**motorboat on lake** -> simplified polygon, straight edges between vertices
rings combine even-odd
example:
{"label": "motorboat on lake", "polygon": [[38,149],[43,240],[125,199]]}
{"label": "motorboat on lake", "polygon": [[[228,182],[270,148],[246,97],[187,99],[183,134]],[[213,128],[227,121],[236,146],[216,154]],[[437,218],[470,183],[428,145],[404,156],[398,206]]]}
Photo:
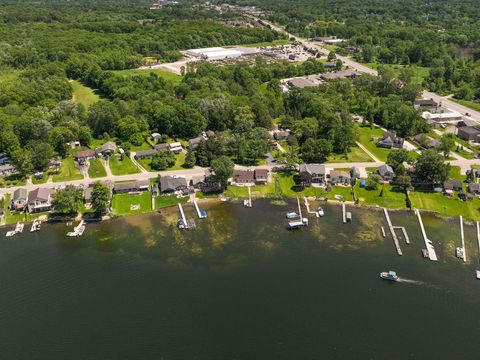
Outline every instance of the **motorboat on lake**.
{"label": "motorboat on lake", "polygon": [[286,217],[287,219],[291,219],[299,217],[299,215],[294,211],[290,211],[286,213]]}
{"label": "motorboat on lake", "polygon": [[457,247],[456,250],[456,257],[459,258],[463,258],[464,254],[464,249],[460,247]]}
{"label": "motorboat on lake", "polygon": [[389,272],[382,272],[380,273],[380,277],[385,280],[391,281],[395,281],[395,282],[399,280],[399,278],[396,273],[397,272],[391,271],[387,271]]}
{"label": "motorboat on lake", "polygon": [[41,221],[37,219],[35,219],[32,224],[30,231],[31,232],[39,231],[41,226]]}
{"label": "motorboat on lake", "polygon": [[325,215],[324,211],[322,207],[319,207],[317,210],[319,216],[322,217]]}

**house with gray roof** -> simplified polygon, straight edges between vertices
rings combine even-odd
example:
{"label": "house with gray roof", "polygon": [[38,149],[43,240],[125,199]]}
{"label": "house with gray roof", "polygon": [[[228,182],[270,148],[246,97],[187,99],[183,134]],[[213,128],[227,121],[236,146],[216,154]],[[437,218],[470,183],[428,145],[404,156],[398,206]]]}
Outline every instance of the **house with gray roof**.
{"label": "house with gray roof", "polygon": [[390,181],[393,180],[394,174],[393,168],[389,165],[388,164],[384,164],[377,168],[375,172],[384,180],[386,181]]}
{"label": "house with gray roof", "polygon": [[322,185],[322,186],[326,184],[326,170],[324,164],[300,164],[299,169],[299,176],[301,181],[304,185],[309,186],[313,184]]}
{"label": "house with gray roof", "polygon": [[149,180],[147,179],[145,180],[140,180],[128,182],[125,182],[115,183],[113,189],[114,193],[136,193],[144,191],[148,191],[150,188]]}
{"label": "house with gray roof", "polygon": [[13,196],[10,202],[10,209],[14,211],[23,211],[25,208],[27,204],[27,189],[23,188],[18,188],[20,189],[15,190],[13,194]]}
{"label": "house with gray roof", "polygon": [[190,150],[194,150],[198,148],[199,144],[204,141],[205,141],[205,138],[203,136],[200,136],[193,138],[189,140],[189,148]]}
{"label": "house with gray roof", "polygon": [[478,183],[472,182],[468,185],[468,189],[471,194],[480,194],[480,184]]}
{"label": "house with gray roof", "polygon": [[108,141],[102,145],[101,151],[102,155],[106,156],[107,155],[109,156],[113,154],[115,151],[117,147],[116,148],[116,143],[111,141]]}
{"label": "house with gray roof", "polygon": [[52,200],[52,190],[48,188],[38,188],[28,193],[27,204],[27,208],[29,213],[34,213],[47,211],[51,210],[52,206],[51,202]]}
{"label": "house with gray roof", "polygon": [[153,149],[149,150],[142,150],[135,153],[135,159],[139,160],[140,159],[150,158],[154,156],[158,151],[159,150]]}
{"label": "house with gray roof", "polygon": [[166,195],[174,193],[178,191],[183,191],[187,189],[188,188],[188,184],[185,178],[183,177],[166,176],[162,176],[160,179],[160,190],[161,194]]}
{"label": "house with gray roof", "polygon": [[404,143],[404,139],[395,135],[394,133],[390,132],[385,132],[382,138],[377,142],[377,146],[379,147],[391,149],[391,148],[395,148],[399,149],[403,148]]}

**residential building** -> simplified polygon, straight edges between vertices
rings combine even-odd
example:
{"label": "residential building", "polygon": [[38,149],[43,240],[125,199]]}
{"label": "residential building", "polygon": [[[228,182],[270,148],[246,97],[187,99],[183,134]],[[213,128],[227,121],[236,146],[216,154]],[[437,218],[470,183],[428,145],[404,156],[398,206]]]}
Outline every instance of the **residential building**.
{"label": "residential building", "polygon": [[399,149],[403,148],[404,140],[404,139],[395,135],[394,133],[390,132],[385,132],[382,138],[377,142],[377,146],[379,147],[391,149],[391,148],[395,148]]}
{"label": "residential building", "polygon": [[480,184],[478,183],[472,182],[468,185],[468,189],[471,194],[480,194]]}
{"label": "residential building", "polygon": [[288,138],[289,135],[290,137],[290,132],[287,130],[275,130],[273,133],[273,138],[276,140],[284,140]]}
{"label": "residential building", "polygon": [[303,184],[308,186],[312,184],[322,185],[322,186],[326,184],[326,170],[324,164],[301,164],[299,167],[299,176]]}
{"label": "residential building", "polygon": [[174,193],[178,191],[184,191],[188,188],[188,184],[185,178],[181,177],[167,176],[162,176],[160,179],[160,190],[161,194],[165,195]]}
{"label": "residential building", "polygon": [[479,142],[480,140],[480,130],[476,127],[459,127],[458,129],[457,136],[461,139],[465,141]]}
{"label": "residential building", "polygon": [[351,177],[354,179],[359,179],[361,176],[360,169],[357,167],[352,167],[351,172]]}
{"label": "residential building", "polygon": [[2,152],[1,154],[0,152],[0,165],[2,165],[10,163],[10,159],[8,155],[6,153]]}
{"label": "residential building", "polygon": [[255,175],[254,171],[250,170],[234,170],[233,179],[233,183],[238,185],[247,184],[253,184],[255,181]]}
{"label": "residential building", "polygon": [[200,136],[193,138],[189,140],[189,148],[190,150],[194,150],[198,148],[199,144],[203,141],[205,141],[205,138],[203,136]]}
{"label": "residential building", "polygon": [[48,188],[38,188],[28,193],[27,204],[27,208],[29,213],[34,213],[47,211],[51,210],[52,206],[51,204],[52,198],[52,190]]}
{"label": "residential building", "polygon": [[256,183],[265,184],[268,182],[269,176],[269,170],[267,169],[255,169],[255,181]]}
{"label": "residential building", "polygon": [[143,150],[136,152],[134,157],[138,160],[142,159],[149,158],[153,157],[158,151],[158,150],[153,149],[151,150]]}
{"label": "residential building", "polygon": [[113,189],[114,193],[136,193],[144,191],[148,191],[150,188],[149,181],[148,179],[146,180],[140,180],[129,182],[127,182],[115,183]]}
{"label": "residential building", "polygon": [[204,182],[200,183],[199,186],[200,190],[205,193],[217,192],[221,190],[221,184],[215,179],[214,174],[210,172],[211,171],[207,169],[205,172]]}
{"label": "residential building", "polygon": [[0,175],[6,175],[14,173],[16,171],[16,167],[13,165],[8,163],[4,163],[6,164],[0,165]]}
{"label": "residential building", "polygon": [[165,143],[159,143],[161,144],[156,144],[154,147],[155,150],[160,151],[168,151],[169,149],[169,144]]}
{"label": "residential building", "polygon": [[334,170],[332,171],[329,173],[330,181],[333,185],[350,185],[351,183],[351,177],[350,173],[346,171]]}
{"label": "residential building", "polygon": [[115,142],[109,141],[105,143],[104,143],[101,149],[101,154],[104,156],[109,156],[113,154],[117,148]]}
{"label": "residential building", "polygon": [[446,180],[445,180],[443,184],[444,191],[445,190],[452,190],[457,191],[462,190],[463,186],[461,181],[457,179],[450,178]]}
{"label": "residential building", "polygon": [[440,106],[438,102],[437,102],[432,98],[430,99],[424,99],[416,100],[414,103],[414,107],[415,109],[432,110],[436,109]]}
{"label": "residential building", "polygon": [[458,122],[463,120],[463,115],[457,112],[432,113],[427,111],[426,111],[421,114],[423,119],[427,121],[430,120],[441,123],[458,123]]}
{"label": "residential building", "polygon": [[25,208],[27,204],[27,189],[23,188],[18,188],[20,189],[15,190],[13,194],[13,196],[10,202],[10,209],[16,211],[23,211]]}
{"label": "residential building", "polygon": [[342,70],[321,74],[320,77],[325,81],[337,79],[354,78],[360,75],[362,73],[355,71],[357,70],[349,69],[345,69],[347,70]]}
{"label": "residential building", "polygon": [[429,136],[425,134],[418,134],[413,137],[416,143],[417,143],[424,148],[429,149],[434,148],[438,148],[442,145],[440,141]]}
{"label": "residential building", "polygon": [[393,180],[394,174],[393,168],[389,165],[385,164],[377,168],[375,172],[380,176],[381,176],[384,181],[389,181]]}
{"label": "residential building", "polygon": [[183,149],[183,147],[181,143],[179,142],[174,142],[169,144],[169,150],[172,152],[181,152]]}
{"label": "residential building", "polygon": [[151,136],[154,141],[157,141],[161,139],[161,134],[160,134],[156,132],[154,133],[152,133]]}
{"label": "residential building", "polygon": [[89,160],[93,159],[96,157],[96,153],[94,150],[90,149],[85,149],[87,150],[82,150],[77,152],[75,155],[75,159],[78,163],[82,164],[88,161]]}
{"label": "residential building", "polygon": [[90,187],[86,187],[83,192],[84,200],[85,204],[87,205],[91,204],[91,199],[93,188],[93,186],[88,186]]}

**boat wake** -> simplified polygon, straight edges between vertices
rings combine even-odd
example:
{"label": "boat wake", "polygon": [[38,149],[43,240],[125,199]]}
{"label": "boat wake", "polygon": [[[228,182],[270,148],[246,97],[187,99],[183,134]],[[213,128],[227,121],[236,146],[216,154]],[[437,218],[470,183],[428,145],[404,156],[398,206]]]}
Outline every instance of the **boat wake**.
{"label": "boat wake", "polygon": [[410,284],[421,285],[428,285],[427,283],[420,281],[409,279],[403,278],[399,278],[397,282],[410,283]]}

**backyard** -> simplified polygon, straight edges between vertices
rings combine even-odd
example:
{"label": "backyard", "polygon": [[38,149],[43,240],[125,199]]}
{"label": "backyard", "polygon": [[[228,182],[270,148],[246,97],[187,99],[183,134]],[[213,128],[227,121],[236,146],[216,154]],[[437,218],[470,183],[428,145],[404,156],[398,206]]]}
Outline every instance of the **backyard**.
{"label": "backyard", "polygon": [[151,192],[144,192],[138,195],[122,194],[114,194],[112,199],[112,203],[113,213],[116,215],[127,215],[144,213],[152,211]]}

